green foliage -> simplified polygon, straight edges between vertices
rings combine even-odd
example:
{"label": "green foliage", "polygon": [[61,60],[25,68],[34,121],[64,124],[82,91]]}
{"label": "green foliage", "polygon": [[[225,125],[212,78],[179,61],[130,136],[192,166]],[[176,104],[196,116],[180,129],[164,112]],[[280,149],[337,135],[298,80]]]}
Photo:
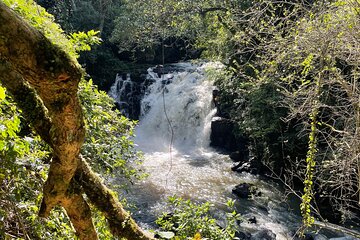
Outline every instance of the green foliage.
{"label": "green foliage", "polygon": [[135,166],[131,167],[130,163],[134,163],[139,164],[140,155],[134,148],[134,144],[132,139],[134,136],[134,127],[136,122],[130,120],[120,114],[118,110],[114,110],[114,100],[109,97],[105,92],[97,90],[97,87],[93,85],[91,79],[89,82],[81,81],[79,94],[83,107],[87,131],[86,135],[86,139],[82,149],[82,154],[89,160],[93,167],[101,172],[110,173],[116,173],[117,177],[122,176],[129,179],[132,177],[141,177],[141,173],[136,170]]}
{"label": "green foliage", "polygon": [[[42,186],[47,176],[49,157],[49,148],[42,142],[40,138],[32,133],[24,137],[19,136],[21,114],[7,95],[5,99],[5,89],[0,87],[1,98],[0,102],[0,162],[2,167],[0,171],[0,217],[2,221],[0,225],[0,238],[10,237],[23,238],[27,235],[31,238],[41,238],[45,236],[49,239],[71,239],[75,238],[73,230],[65,213],[60,209],[54,210],[48,219],[39,219],[37,215],[41,199]],[[130,163],[139,162],[138,154],[133,147],[133,143],[130,139],[133,135],[133,128],[136,123],[129,120],[112,110],[113,102],[104,92],[99,92],[91,82],[83,81],[80,88],[80,97],[83,102],[87,131],[86,140],[81,152],[86,158],[91,160],[91,165],[104,176],[109,175],[130,179],[142,176]],[[102,239],[110,239],[111,234],[106,226],[104,217],[97,213],[94,214],[96,227]]]}
{"label": "green foliage", "polygon": [[228,69],[232,71],[232,77],[221,78],[217,83],[220,89],[221,114],[238,122],[239,130],[249,136],[257,157],[262,158],[270,157],[275,162],[286,160],[282,167],[299,165],[299,159],[306,163],[302,168],[300,180],[304,182],[304,195],[301,207],[305,225],[310,225],[314,220],[310,212],[310,204],[313,200],[313,189],[319,192],[319,196],[328,198],[344,214],[351,214],[352,209],[360,209],[354,203],[359,201],[359,174],[348,169],[358,169],[359,148],[349,146],[359,146],[359,117],[359,85],[358,78],[360,62],[358,57],[359,49],[356,37],[359,33],[359,1],[316,1],[312,3],[301,1],[290,2],[261,0],[233,10],[227,21],[231,34],[229,43],[233,48],[222,46],[223,56],[232,56],[223,61],[228,63]]}
{"label": "green foliage", "polygon": [[[277,55],[272,55],[278,64],[278,69],[268,73],[278,76],[282,80],[286,90],[288,106],[295,118],[304,120],[303,124],[308,134],[308,148],[303,175],[304,187],[303,201],[301,208],[304,219],[304,225],[309,226],[314,220],[310,213],[310,204],[314,199],[313,192],[317,191],[321,197],[328,198],[333,205],[332,209],[340,209],[344,217],[349,215],[352,208],[359,209],[351,201],[358,201],[359,197],[356,193],[359,189],[358,185],[360,177],[359,173],[349,172],[356,167],[358,161],[354,161],[354,157],[359,155],[359,147],[349,147],[357,145],[359,121],[358,114],[359,84],[356,80],[360,63],[356,56],[360,52],[354,37],[360,32],[358,15],[359,1],[335,1],[327,6],[319,3],[312,9],[310,14],[300,19],[291,35],[287,36],[284,41],[287,45],[279,44]],[[327,217],[334,218],[328,215],[324,212]],[[352,175],[353,177],[343,177]]]}
{"label": "green foliage", "polygon": [[[78,60],[81,65],[86,66],[86,70],[93,80],[96,85],[101,89],[108,89],[111,85],[115,75],[123,70],[121,67],[123,64],[118,54],[115,45],[109,42],[109,39],[114,26],[113,20],[119,15],[119,7],[122,1],[106,0],[96,0],[92,1],[84,0],[68,0],[58,1],[36,0],[36,1],[55,17],[55,21],[60,24],[65,33],[68,34],[70,39],[72,34],[79,32],[86,33],[95,29],[101,39],[102,44],[98,46],[92,46],[91,51],[81,52],[79,54],[80,56]],[[83,48],[81,44],[79,48]],[[89,50],[87,46],[85,50]]]}
{"label": "green foliage", "polygon": [[[225,228],[221,228],[217,223],[216,219],[212,218],[210,212],[212,205],[208,202],[198,205],[194,204],[189,200],[183,200],[182,198],[173,197],[169,197],[169,201],[172,213],[170,214],[164,214],[155,222],[160,226],[162,230],[174,232],[175,236],[170,239],[176,239],[180,240],[185,239],[193,239],[194,236],[200,235],[202,239],[223,240],[230,240],[234,239],[237,228],[237,223],[240,219],[240,215],[234,210],[234,201],[229,200],[227,204],[230,210],[230,212],[226,214],[226,218],[227,224]],[[173,235],[168,233],[165,235]]]}
{"label": "green foliage", "polygon": [[[47,5],[47,10],[55,16],[56,22],[60,23],[62,27],[66,32],[83,31],[88,31],[92,29],[98,29],[100,22],[100,18],[101,18],[99,10],[95,5],[101,1],[73,0],[53,1],[51,5],[48,5],[47,1],[41,1],[37,1],[41,5]],[[110,6],[104,6],[107,7],[112,7]]]}
{"label": "green foliage", "polygon": [[[329,198],[330,202],[335,205],[334,209],[341,209],[343,214],[349,214],[350,208],[359,209],[352,201],[358,201],[359,197],[356,193],[360,177],[358,173],[350,173],[349,169],[357,168],[353,157],[358,155],[360,149],[348,146],[358,146],[355,138],[359,138],[358,132],[359,122],[357,106],[359,97],[359,85],[357,80],[358,70],[360,64],[357,57],[358,51],[358,45],[354,37],[359,33],[358,9],[359,1],[350,1],[345,4],[343,1],[334,1],[333,4],[320,2],[310,6],[300,6],[291,13],[295,16],[284,21],[286,34],[279,29],[272,33],[267,45],[255,59],[259,78],[258,82],[268,79],[274,80],[283,96],[282,107],[286,108],[290,113],[285,120],[301,122],[302,128],[298,135],[306,133],[308,137],[307,156],[303,158],[305,163],[301,177],[304,183],[304,191],[302,199],[301,210],[304,217],[304,225],[309,226],[314,222],[310,204],[314,200],[314,191],[319,192],[318,196]],[[278,22],[283,20],[279,17]],[[353,177],[343,177],[352,175]]]}
{"label": "green foliage", "polygon": [[106,0],[95,0],[91,1],[85,0],[68,0],[58,1],[36,0],[38,4],[46,8],[46,10],[54,16],[56,20],[62,27],[67,33],[79,31],[83,31],[85,32],[93,29],[101,31],[101,38],[107,39],[110,34],[113,27],[113,20],[118,14],[118,9],[121,4],[122,6],[122,1]]}
{"label": "green foliage", "polygon": [[[308,135],[306,165],[302,174],[305,187],[301,209],[306,227],[315,220],[310,213],[310,204],[313,199],[313,188],[317,187],[321,196],[331,193],[330,199],[345,213],[348,209],[357,208],[360,177],[353,169],[358,169],[360,116],[359,97],[359,51],[358,38],[360,30],[359,15],[360,1],[314,1],[313,5],[305,1],[231,1],[206,0],[197,1],[125,0],[119,8],[116,26],[112,34],[112,41],[118,45],[121,51],[136,49],[146,51],[159,44],[165,39],[182,38],[191,45],[203,50],[206,56],[221,60],[227,64],[227,71],[217,75],[217,84],[221,91],[222,114],[237,121],[240,131],[249,136],[260,157],[270,157],[279,162],[281,158],[303,158],[307,149],[300,146],[300,125]],[[25,232],[34,232],[41,236],[55,226],[54,235],[59,239],[69,233],[69,227],[52,221],[48,224],[34,224],[39,230],[30,229],[29,221],[35,218],[37,204],[29,201],[37,196],[46,171],[42,163],[47,156],[46,149],[36,140],[28,141],[18,136],[20,115],[5,95],[4,89],[0,88],[1,111],[0,124],[0,148],[5,168],[0,173],[2,196],[11,196],[11,201],[1,197],[2,208],[9,211],[0,210],[0,218],[4,219],[1,228],[13,220],[21,230],[16,236],[22,237]],[[103,93],[98,91],[91,83],[81,82],[80,96],[83,103],[88,132],[82,153],[89,159],[93,167],[110,174],[119,172],[130,178],[139,174],[127,164],[138,160],[131,139],[134,124],[110,109],[114,103]],[[195,205],[187,201],[171,198],[175,215],[161,217],[158,222],[164,230],[176,233],[175,239],[184,239],[198,236],[214,239],[231,239],[237,214],[233,212],[229,218],[229,233],[217,226],[214,219],[209,216],[210,204]],[[53,23],[53,18],[31,0],[2,0],[74,58],[79,50],[89,50],[89,44],[98,42],[95,31],[76,33],[66,38],[59,26]],[[58,1],[56,9],[62,12],[69,31],[78,30],[87,31],[86,27],[101,25],[101,19],[113,17],[111,9],[112,3],[102,9],[99,1]],[[98,217],[98,229],[102,229],[104,239],[110,236],[101,223],[102,219]],[[32,172],[41,174],[41,178],[31,178]],[[36,171],[29,170],[24,164],[36,167]],[[28,157],[30,147],[36,155]],[[324,160],[314,164],[320,154]],[[10,208],[15,201],[23,204]],[[36,179],[29,183],[20,179]],[[63,219],[63,213],[59,212],[57,216]],[[23,210],[10,210],[24,206]],[[281,122],[285,117],[289,124]],[[39,189],[35,193],[28,189]],[[105,34],[111,33],[108,27]],[[92,23],[85,26],[87,20]],[[324,81],[318,81],[320,75]],[[68,4],[72,10],[67,11]],[[12,214],[17,211],[21,215]]]}
{"label": "green foliage", "polygon": [[53,16],[45,11],[45,9],[38,5],[32,0],[2,0],[3,2],[16,12],[23,18],[31,25],[43,33],[53,44],[57,45],[66,52],[70,56],[75,59],[77,55],[74,47],[68,39],[59,25],[54,22]]}
{"label": "green foliage", "polygon": [[41,199],[42,186],[46,178],[48,166],[43,163],[47,161],[49,153],[47,148],[42,142],[40,138],[32,135],[24,137],[19,136],[21,114],[16,108],[10,97],[5,95],[5,90],[0,86],[1,99],[0,100],[0,206],[0,239],[17,239],[24,238],[38,239],[45,236],[49,239],[66,239],[74,237],[72,229],[65,214],[60,209],[53,211],[50,217],[45,220],[38,218],[37,214]]}
{"label": "green foliage", "polygon": [[[28,127],[26,122],[21,123],[22,116],[3,87],[0,86],[0,159],[1,166],[0,173],[0,239],[41,239],[45,237],[49,239],[75,239],[74,232],[65,213],[60,208],[52,212],[50,217],[46,219],[38,219],[38,214],[41,197],[42,187],[47,175],[50,158],[49,147],[44,144],[38,136],[27,130],[20,134],[21,128]],[[138,162],[139,154],[134,150],[132,141],[134,122],[130,121],[112,109],[115,103],[103,92],[99,92],[92,82],[82,81],[79,93],[82,100],[87,130],[86,141],[82,150],[83,154],[101,174],[115,173],[129,179],[140,174],[128,164]],[[70,38],[66,37],[60,27],[53,22],[53,17],[32,1],[23,1],[3,0],[6,4],[32,25],[38,29],[55,44],[70,55],[74,60],[77,55],[77,51],[89,50],[89,45],[100,42],[96,31],[85,33],[74,33]],[[99,235],[105,239],[110,239],[110,232],[105,226],[105,221],[99,214],[95,214],[95,220]]]}
{"label": "green foliage", "polygon": [[231,6],[236,1],[220,1],[216,0],[208,1],[204,0],[198,1],[169,1],[155,0],[147,1],[143,0],[139,1],[130,0],[126,0],[120,9],[118,17],[115,21],[115,26],[112,34],[111,41],[117,44],[121,51],[126,51],[135,49],[139,49],[143,51],[150,49],[154,46],[160,45],[163,40],[172,38],[185,40],[189,44],[201,49],[205,47],[209,51],[207,55],[218,58],[225,46],[231,46],[226,44],[226,40],[228,40],[229,31],[222,22],[227,22],[231,14]]}
{"label": "green foliage", "polygon": [[305,227],[309,227],[313,224],[315,219],[311,214],[311,202],[314,198],[313,191],[313,177],[314,170],[316,163],[317,141],[317,136],[316,138],[317,130],[317,109],[315,108],[313,112],[310,116],[311,124],[311,131],[309,137],[309,147],[306,159],[306,170],[304,184],[304,192],[302,196],[302,202],[300,206],[301,213],[303,217],[303,223]]}
{"label": "green foliage", "polygon": [[0,101],[3,101],[4,100],[6,96],[5,93],[5,89],[4,88],[0,86]]}
{"label": "green foliage", "polygon": [[8,97],[6,96],[6,92],[4,88],[0,86],[0,132],[0,150],[1,156],[0,161],[9,161],[10,164],[13,161],[19,156],[23,156],[25,152],[28,152],[29,150],[28,144],[17,136],[20,128],[20,121],[19,114],[15,107],[14,103],[10,102]]}
{"label": "green foliage", "polygon": [[91,31],[85,32],[77,32],[70,34],[70,41],[73,45],[74,46],[76,51],[78,52],[83,51],[90,51],[91,49],[91,45],[96,45],[101,43],[101,39],[98,37],[97,36],[99,33],[99,31],[89,30]]}
{"label": "green foliage", "polygon": [[[135,122],[130,121],[113,110],[114,101],[103,92],[97,90],[90,80],[87,84],[84,80],[80,85],[79,95],[82,101],[85,118],[88,131],[85,143],[82,152],[93,164],[98,170],[102,170],[109,173],[116,170],[120,174],[124,174],[124,176],[129,177],[136,175],[136,169],[124,167],[130,161],[135,163],[138,159],[138,154],[134,151],[132,139],[130,139],[133,135],[133,129]],[[90,49],[90,45],[100,43],[100,39],[97,36],[98,32],[91,30],[86,33],[82,32],[74,33],[70,35],[70,40],[65,36],[63,31],[58,25],[53,22],[53,17],[33,1],[13,0],[4,0],[7,4],[15,10],[31,24],[45,34],[54,44],[58,44],[62,49],[73,57],[77,56],[76,51],[86,51]]]}
{"label": "green foliage", "polygon": [[90,51],[92,45],[101,43],[101,39],[98,37],[99,31],[90,30],[86,32],[76,32],[71,34],[67,36],[62,29],[58,24],[54,22],[54,17],[50,14],[42,7],[38,5],[32,0],[1,0],[6,4],[12,9],[16,12],[22,17],[31,25],[37,29],[41,32],[54,44],[58,46],[70,56],[73,60],[78,57],[78,52],[83,51]]}
{"label": "green foliage", "polygon": [[95,228],[96,228],[98,234],[98,238],[102,240],[115,240],[119,238],[114,237],[111,232],[109,228],[105,223],[107,222],[106,218],[97,210],[98,209],[92,208],[92,216]]}

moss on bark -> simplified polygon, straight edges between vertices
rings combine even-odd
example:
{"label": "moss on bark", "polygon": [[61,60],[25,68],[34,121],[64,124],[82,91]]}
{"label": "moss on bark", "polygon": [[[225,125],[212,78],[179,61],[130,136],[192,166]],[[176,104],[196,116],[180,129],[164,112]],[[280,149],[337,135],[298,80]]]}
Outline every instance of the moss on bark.
{"label": "moss on bark", "polygon": [[129,240],[153,239],[152,235],[142,230],[131,217],[129,213],[125,211],[123,207],[117,198],[115,193],[106,187],[102,182],[101,178],[96,175],[91,169],[89,165],[86,163],[85,159],[81,158],[79,163],[79,167],[76,173],[76,179],[82,186],[84,191],[89,198],[92,204],[94,204],[105,216],[108,221],[111,230],[114,236],[122,237]]}
{"label": "moss on bark", "polygon": [[[111,229],[114,235],[131,240],[140,239],[152,239],[152,237],[143,231],[123,208],[112,192],[102,184],[100,178],[95,175],[83,159],[79,158],[80,149],[84,141],[85,131],[81,106],[77,95],[78,85],[81,78],[81,71],[76,62],[60,49],[55,46],[38,31],[32,27],[0,1],[0,81],[6,87],[22,110],[24,115],[38,133],[52,148],[52,160],[47,180],[43,189],[43,199],[40,209],[39,216],[47,217],[54,206],[59,205],[64,207],[80,239],[97,239],[97,234],[92,222],[90,209],[82,194],[82,188],[91,201],[107,217]],[[77,181],[73,179],[75,172]]]}

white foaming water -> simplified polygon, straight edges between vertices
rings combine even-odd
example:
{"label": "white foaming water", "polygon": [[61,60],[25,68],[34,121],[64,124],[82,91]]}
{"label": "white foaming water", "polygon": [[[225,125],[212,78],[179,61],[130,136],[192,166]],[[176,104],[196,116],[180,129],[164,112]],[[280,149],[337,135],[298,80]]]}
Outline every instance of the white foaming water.
{"label": "white foaming water", "polygon": [[124,102],[126,101],[125,90],[127,88],[133,89],[133,82],[131,81],[130,74],[127,74],[125,79],[120,75],[117,74],[116,77],[115,82],[111,87],[109,92],[109,96],[113,98],[114,98],[115,101],[119,103]]}
{"label": "white foaming water", "polygon": [[168,152],[171,142],[174,153],[180,152],[185,153],[197,151],[200,148],[207,148],[209,144],[210,124],[208,124],[216,111],[212,103],[212,96],[213,84],[205,76],[204,70],[209,64],[199,67],[194,66],[189,63],[178,66],[185,70],[181,72],[175,72],[166,74],[160,77],[150,69],[148,77],[155,81],[149,88],[147,93],[143,98],[141,107],[142,115],[139,126],[137,128],[137,135],[136,142],[144,152]]}
{"label": "white foaming water", "polygon": [[129,94],[131,96],[134,89],[134,85],[132,81],[131,82],[130,74],[127,74],[125,79],[124,80],[122,75],[117,74],[115,79],[115,83],[111,86],[110,90],[108,93],[110,97],[112,97],[119,106],[122,107],[121,113],[126,116],[127,116],[128,118],[129,114],[127,110],[125,110],[124,106],[128,105],[129,98]]}
{"label": "white foaming water", "polygon": [[[148,78],[153,81],[142,101],[142,116],[136,131],[135,143],[144,153],[144,158],[143,168],[149,173],[149,177],[141,182],[135,183],[130,194],[126,196],[130,201],[134,202],[141,211],[134,212],[134,218],[146,225],[152,225],[156,217],[166,210],[166,197],[174,195],[199,202],[209,201],[214,204],[218,210],[216,214],[220,219],[224,217],[225,204],[228,199],[237,199],[237,205],[238,211],[250,217],[255,215],[259,223],[255,224],[242,224],[250,232],[255,232],[261,229],[270,229],[277,235],[277,239],[287,239],[289,230],[287,226],[291,223],[298,222],[297,218],[282,208],[271,207],[281,202],[281,197],[276,187],[258,179],[250,174],[238,174],[231,171],[231,161],[227,156],[219,154],[209,147],[209,140],[211,120],[216,111],[212,103],[212,92],[214,88],[211,81],[206,78],[205,67],[220,67],[219,64],[205,64],[198,66],[188,63],[176,64],[181,71],[169,73],[162,77],[157,76],[152,69],[148,70]],[[232,187],[243,182],[253,183],[259,187],[266,197],[259,198],[255,201],[238,199],[231,193]]]}

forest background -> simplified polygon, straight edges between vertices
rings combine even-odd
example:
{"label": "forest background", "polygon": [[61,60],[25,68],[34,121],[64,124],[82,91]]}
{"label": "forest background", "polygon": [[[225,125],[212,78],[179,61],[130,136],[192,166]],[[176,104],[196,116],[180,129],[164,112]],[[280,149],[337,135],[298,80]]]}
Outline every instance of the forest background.
{"label": "forest background", "polygon": [[[354,0],[342,1],[215,1],[168,1],[94,0],[36,1],[54,16],[50,16],[32,1],[20,1],[3,0],[7,5],[74,59],[78,57],[80,63],[94,81],[80,81],[79,92],[85,119],[86,135],[81,152],[84,159],[91,159],[91,167],[106,177],[112,174],[130,179],[142,175],[137,170],[130,168],[128,163],[139,160],[131,139],[134,123],[112,110],[114,104],[104,93],[97,90],[93,82],[103,90],[108,90],[116,73],[140,71],[150,65],[162,63],[162,46],[166,47],[164,57],[166,62],[199,57],[223,62],[227,67],[215,83],[220,90],[219,103],[220,115],[235,122],[237,136],[247,136],[253,154],[280,179],[302,198],[301,208],[305,227],[314,224],[314,218],[336,222],[358,219],[360,195],[360,138],[359,134],[360,120],[359,63],[359,18],[360,2]],[[42,197],[41,189],[46,178],[52,150],[28,127],[33,123],[22,106],[19,111],[9,96],[14,94],[5,83],[3,72],[1,94],[1,133],[0,143],[2,168],[0,174],[1,186],[1,216],[4,220],[1,234],[10,234],[42,236],[48,234],[56,239],[69,237],[73,233],[66,216],[62,211],[53,212],[53,218],[44,224],[36,217]],[[111,236],[110,232],[103,224],[103,217],[96,215],[95,222],[100,236]],[[91,44],[98,44],[88,53]],[[7,44],[1,41],[0,50]],[[63,32],[54,21],[61,25]]]}

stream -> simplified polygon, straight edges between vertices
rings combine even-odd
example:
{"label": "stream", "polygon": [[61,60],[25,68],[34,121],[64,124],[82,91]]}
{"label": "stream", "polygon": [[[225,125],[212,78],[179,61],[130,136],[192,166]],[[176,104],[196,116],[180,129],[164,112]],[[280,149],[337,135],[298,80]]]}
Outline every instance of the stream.
{"label": "stream", "polygon": [[[154,72],[155,68],[148,69],[147,80],[152,82],[147,88],[141,102],[141,115],[139,124],[136,129],[135,143],[137,148],[144,152],[144,161],[142,168],[150,175],[145,179],[136,183],[131,187],[131,191],[125,196],[129,202],[135,204],[137,208],[133,213],[134,218],[144,227],[154,228],[154,220],[163,213],[167,211],[167,198],[174,195],[200,203],[207,201],[213,204],[215,209],[214,213],[220,222],[224,217],[226,209],[225,203],[230,199],[236,199],[236,208],[243,218],[241,225],[245,232],[252,235],[252,239],[266,239],[259,236],[261,231],[268,230],[275,234],[277,239],[291,239],[301,222],[301,218],[290,209],[298,208],[299,201],[286,201],[281,186],[274,182],[246,173],[236,173],[231,170],[232,162],[227,155],[222,154],[209,147],[210,140],[211,121],[216,114],[216,110],[212,102],[213,83],[206,77],[206,69],[218,69],[222,67],[220,64],[212,63],[195,64],[187,63],[179,63],[171,66],[174,70],[161,76]],[[260,191],[262,195],[251,199],[241,199],[232,194],[232,189],[237,185],[244,182],[253,183]],[[256,217],[256,223],[250,223],[248,219]],[[130,81],[129,75],[125,81]],[[115,96],[114,92],[109,95]]]}

